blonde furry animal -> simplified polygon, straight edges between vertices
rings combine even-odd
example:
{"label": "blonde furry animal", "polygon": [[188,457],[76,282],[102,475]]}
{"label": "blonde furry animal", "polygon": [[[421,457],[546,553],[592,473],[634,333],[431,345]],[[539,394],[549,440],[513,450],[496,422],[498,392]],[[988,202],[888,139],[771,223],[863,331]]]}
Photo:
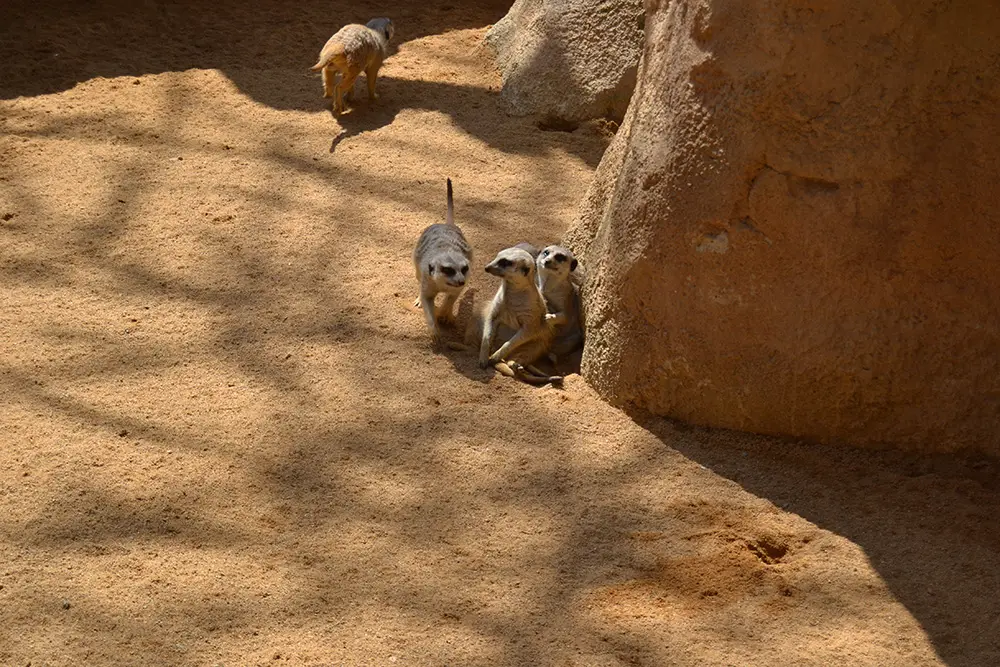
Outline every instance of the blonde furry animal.
{"label": "blonde furry animal", "polygon": [[[502,372],[534,384],[562,381],[560,377],[546,375],[530,365],[548,353],[554,331],[550,323],[557,316],[547,312],[545,301],[536,283],[536,266],[533,256],[523,248],[514,247],[502,250],[486,268],[486,272],[503,279],[495,295],[483,313],[479,360],[482,367],[493,364]],[[514,332],[495,352],[493,346],[502,329]]]}
{"label": "blonde furry animal", "polygon": [[[333,110],[340,115],[344,110],[344,97],[350,95],[356,79],[363,71],[366,75],[369,101],[377,99],[375,88],[378,71],[388,54],[388,45],[394,33],[394,26],[389,18],[374,18],[366,25],[350,24],[343,27],[327,41],[322,50],[318,61],[311,69],[315,71],[322,70],[324,94],[327,98],[333,97]],[[335,74],[340,73],[340,81],[334,86]]]}

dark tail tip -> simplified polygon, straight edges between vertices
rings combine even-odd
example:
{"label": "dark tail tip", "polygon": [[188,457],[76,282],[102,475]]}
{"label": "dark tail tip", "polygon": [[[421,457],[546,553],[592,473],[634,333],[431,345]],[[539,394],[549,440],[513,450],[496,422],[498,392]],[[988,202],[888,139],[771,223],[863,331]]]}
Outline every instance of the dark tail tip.
{"label": "dark tail tip", "polygon": [[446,224],[454,224],[453,201],[452,183],[450,177],[447,180],[447,207]]}

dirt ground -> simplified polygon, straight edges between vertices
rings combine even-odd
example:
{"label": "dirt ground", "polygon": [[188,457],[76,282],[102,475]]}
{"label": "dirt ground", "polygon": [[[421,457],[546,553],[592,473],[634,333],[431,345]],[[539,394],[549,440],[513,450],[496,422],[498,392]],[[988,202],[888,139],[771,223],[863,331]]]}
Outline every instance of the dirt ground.
{"label": "dirt ground", "polygon": [[[444,219],[444,178],[455,179],[457,218],[478,253],[473,270],[477,299],[496,286],[481,268],[502,246],[558,239],[567,226],[609,139],[595,128],[553,133],[504,115],[497,103],[498,80],[479,44],[487,26],[502,16],[510,2],[389,4],[318,2],[13,2],[0,7],[0,584],[0,665],[30,665],[764,665],[1000,665],[1000,487],[996,462],[828,449],[630,417],[600,401],[577,375],[563,389],[527,387],[478,368],[471,353],[433,351],[418,311],[409,254],[422,227]],[[360,101],[339,123],[325,110],[319,78],[308,71],[325,39],[341,24],[385,14],[396,20],[400,47],[383,68],[380,105]]]}

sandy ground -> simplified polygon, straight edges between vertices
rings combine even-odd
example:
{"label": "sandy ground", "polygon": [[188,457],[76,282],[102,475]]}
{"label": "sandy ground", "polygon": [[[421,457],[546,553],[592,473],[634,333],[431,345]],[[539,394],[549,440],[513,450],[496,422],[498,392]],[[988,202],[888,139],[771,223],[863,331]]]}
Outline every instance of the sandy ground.
{"label": "sandy ground", "polygon": [[[497,105],[498,79],[477,44],[506,3],[388,5],[300,2],[55,3],[15,1],[0,8],[0,665],[821,665],[1000,665],[1000,492],[995,461],[840,451],[632,418],[602,403],[576,375],[561,389],[534,389],[478,369],[472,354],[433,352],[417,311],[409,253],[421,228],[444,217],[444,177],[455,179],[457,219],[478,252],[473,283],[480,293],[495,287],[481,268],[498,249],[522,240],[556,240],[567,227],[608,140],[599,131],[541,132],[530,120],[506,118]],[[360,104],[339,123],[324,109],[319,78],[306,71],[324,41],[340,24],[380,14],[397,19],[400,50],[385,64],[381,105]]]}

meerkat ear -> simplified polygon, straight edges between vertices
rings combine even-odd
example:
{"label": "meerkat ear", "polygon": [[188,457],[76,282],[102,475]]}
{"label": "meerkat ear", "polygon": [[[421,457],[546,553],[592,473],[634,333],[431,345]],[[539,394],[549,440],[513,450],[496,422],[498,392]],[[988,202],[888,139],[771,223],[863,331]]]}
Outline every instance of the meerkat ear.
{"label": "meerkat ear", "polygon": [[570,270],[572,273],[576,269],[578,265],[578,261],[574,258],[571,262],[570,266]]}
{"label": "meerkat ear", "polygon": [[529,267],[524,265],[521,269],[521,273],[522,272],[524,276],[528,276],[530,271]]}
{"label": "meerkat ear", "polygon": [[428,264],[428,270],[429,274],[433,275],[434,271],[434,267],[433,264]]}

